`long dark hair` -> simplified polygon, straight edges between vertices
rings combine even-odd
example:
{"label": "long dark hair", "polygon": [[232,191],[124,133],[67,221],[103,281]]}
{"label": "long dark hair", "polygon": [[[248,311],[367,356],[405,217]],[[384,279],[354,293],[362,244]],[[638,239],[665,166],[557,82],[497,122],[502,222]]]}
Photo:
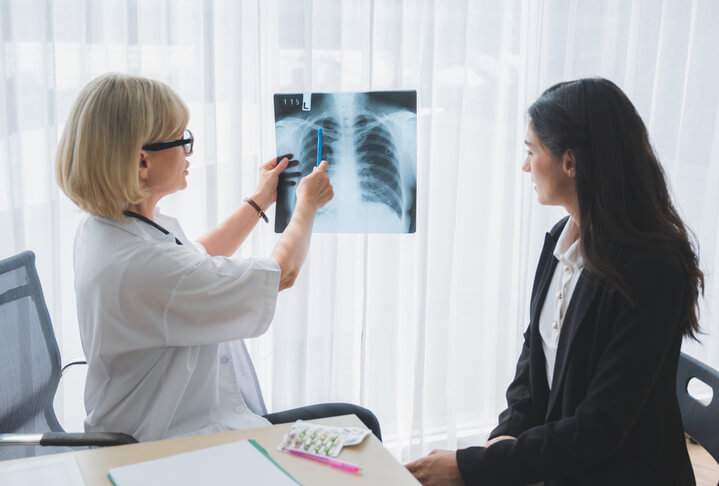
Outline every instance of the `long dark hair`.
{"label": "long dark hair", "polygon": [[590,78],[556,84],[545,91],[528,109],[533,131],[554,156],[561,157],[569,149],[574,152],[580,225],[584,257],[591,272],[611,283],[633,303],[632,294],[623,277],[618,260],[622,247],[640,248],[657,245],[673,249],[685,271],[688,302],[682,318],[682,333],[695,338],[699,332],[698,315],[698,297],[704,290],[704,276],[698,265],[698,258],[688,232],[671,200],[664,172],[650,143],[646,127],[629,99],[613,82],[599,78]]}

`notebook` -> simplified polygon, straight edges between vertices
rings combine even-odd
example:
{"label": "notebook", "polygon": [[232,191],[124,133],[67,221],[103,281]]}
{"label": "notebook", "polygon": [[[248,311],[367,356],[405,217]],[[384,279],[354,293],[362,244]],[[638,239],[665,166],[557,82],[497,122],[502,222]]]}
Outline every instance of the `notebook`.
{"label": "notebook", "polygon": [[216,486],[235,486],[239,484],[261,484],[283,486],[296,486],[301,484],[278,465],[260,445],[253,440],[243,440],[162,458],[110,469],[107,475],[114,486],[154,486],[160,484],[170,484],[174,486],[192,486],[205,484]]}

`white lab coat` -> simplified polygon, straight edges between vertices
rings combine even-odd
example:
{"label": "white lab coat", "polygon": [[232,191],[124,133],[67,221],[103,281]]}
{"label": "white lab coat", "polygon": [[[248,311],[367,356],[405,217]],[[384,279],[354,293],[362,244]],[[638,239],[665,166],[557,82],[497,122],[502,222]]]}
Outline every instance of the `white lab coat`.
{"label": "white lab coat", "polygon": [[[261,335],[266,331],[273,317],[280,279],[280,266],[270,258],[235,259],[209,256],[201,245],[190,242],[176,221],[157,212],[154,220],[171,232],[168,236],[146,223],[133,218],[123,221],[89,216],[79,225],[74,246],[75,287],[81,338],[88,365],[85,398],[86,412],[85,431],[125,431],[140,440],[152,440],[178,436],[262,426],[270,423],[259,415],[267,413],[253,367],[242,339]],[[175,244],[175,237],[184,242],[182,246]]]}

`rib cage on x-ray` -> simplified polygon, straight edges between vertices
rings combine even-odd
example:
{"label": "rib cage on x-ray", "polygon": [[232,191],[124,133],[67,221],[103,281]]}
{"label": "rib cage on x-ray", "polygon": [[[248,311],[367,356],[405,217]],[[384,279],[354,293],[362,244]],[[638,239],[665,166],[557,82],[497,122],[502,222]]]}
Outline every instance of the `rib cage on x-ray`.
{"label": "rib cage on x-ray", "polygon": [[316,160],[317,144],[317,128],[323,127],[323,142],[322,158],[333,162],[331,173],[336,174],[338,169],[343,169],[334,164],[348,163],[348,152],[354,155],[354,174],[357,178],[362,201],[384,204],[394,211],[398,218],[402,219],[403,199],[402,180],[400,174],[395,138],[384,123],[375,117],[367,114],[362,114],[355,117],[351,124],[341,122],[335,118],[323,117],[320,122],[312,125],[312,129],[305,131],[303,149],[299,159],[303,162],[303,174],[310,172]]}
{"label": "rib cage on x-ray", "polygon": [[[328,171],[335,193],[334,199],[317,213],[314,230],[321,232],[415,232],[416,182],[416,94],[412,92],[399,92],[407,98],[396,104],[392,98],[396,93],[355,93],[313,94],[311,112],[296,111],[280,119],[276,112],[277,154],[293,153],[300,162],[299,170],[303,176],[309,174],[316,165],[317,149],[317,129],[323,128],[322,158],[330,162]],[[277,219],[276,230],[282,231],[288,222],[295,202],[294,186],[281,186],[278,195]]]}

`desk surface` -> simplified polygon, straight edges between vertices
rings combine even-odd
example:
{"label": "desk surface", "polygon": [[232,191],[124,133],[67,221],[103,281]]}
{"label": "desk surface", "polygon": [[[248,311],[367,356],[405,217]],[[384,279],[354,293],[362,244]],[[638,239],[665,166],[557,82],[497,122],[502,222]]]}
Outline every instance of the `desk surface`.
{"label": "desk surface", "polygon": [[701,445],[693,444],[687,440],[687,446],[695,475],[697,486],[716,486],[719,482],[719,465],[714,459]]}
{"label": "desk surface", "polygon": [[[110,468],[162,457],[244,439],[253,439],[260,443],[277,462],[305,486],[346,484],[350,485],[415,485],[420,484],[391,455],[373,435],[365,439],[362,444],[344,449],[339,458],[362,465],[362,474],[358,475],[343,472],[320,464],[277,451],[276,446],[292,424],[281,424],[276,426],[143,443],[60,454],[55,456],[74,455],[85,480],[86,486],[112,486],[106,474]],[[719,466],[701,446],[687,443],[698,485],[715,486],[719,477]],[[354,414],[311,421],[315,423],[343,426],[363,426]],[[9,461],[2,461],[2,465],[26,464],[54,456],[40,456]]]}
{"label": "desk surface", "polygon": [[[300,458],[277,450],[277,446],[286,432],[292,424],[280,424],[267,427],[140,443],[129,445],[94,449],[67,453],[74,455],[85,480],[86,486],[112,486],[106,474],[110,468],[163,457],[180,453],[244,439],[253,439],[263,446],[278,463],[304,486],[325,485],[415,485],[419,484],[413,477],[384,447],[378,439],[371,434],[359,445],[344,448],[338,458],[355,463],[362,467],[362,472],[358,474],[347,473],[316,462]],[[354,414],[310,421],[314,423],[342,426],[364,426]],[[43,455],[36,458],[19,459],[13,462],[42,460]]]}

